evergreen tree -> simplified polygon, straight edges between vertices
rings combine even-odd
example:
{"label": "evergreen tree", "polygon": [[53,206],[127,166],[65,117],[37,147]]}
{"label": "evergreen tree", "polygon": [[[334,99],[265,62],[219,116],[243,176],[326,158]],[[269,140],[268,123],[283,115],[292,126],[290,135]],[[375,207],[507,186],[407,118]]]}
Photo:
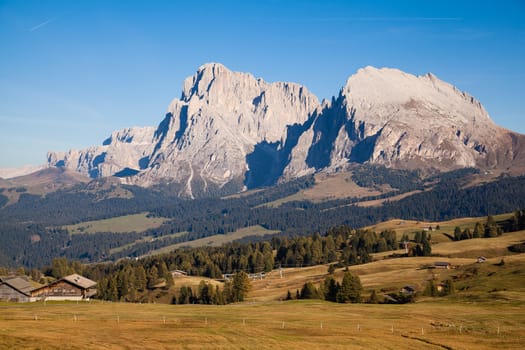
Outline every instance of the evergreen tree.
{"label": "evergreen tree", "polygon": [[428,240],[426,239],[424,239],[422,243],[422,256],[430,256],[432,251],[431,246]]}
{"label": "evergreen tree", "polygon": [[349,271],[344,273],[342,282],[339,289],[337,296],[337,301],[340,303],[346,303],[350,302],[352,303],[356,303],[360,302],[361,298],[361,294],[362,288],[360,280],[358,276],[354,275]]}
{"label": "evergreen tree", "polygon": [[376,304],[380,303],[379,297],[378,296],[375,290],[376,289],[373,289],[370,296],[368,300],[368,303],[372,304]]}
{"label": "evergreen tree", "polygon": [[429,280],[425,289],[424,294],[424,295],[434,297],[438,295],[437,288],[433,280]]}
{"label": "evergreen tree", "polygon": [[313,283],[309,282],[306,282],[302,287],[300,295],[301,299],[317,299],[319,298],[319,294]]}
{"label": "evergreen tree", "polygon": [[232,302],[243,302],[248,293],[251,287],[251,284],[248,275],[244,271],[240,271],[234,275],[232,285]]}
{"label": "evergreen tree", "polygon": [[335,279],[331,276],[327,276],[324,281],[322,287],[323,296],[325,300],[335,302],[337,301],[337,297],[339,289],[339,286]]}
{"label": "evergreen tree", "polygon": [[143,266],[141,265],[140,265],[134,269],[135,277],[135,288],[139,291],[143,291],[146,289],[147,283],[147,279],[145,270]]}
{"label": "evergreen tree", "polygon": [[462,232],[461,236],[461,240],[464,240],[473,238],[473,236],[469,228],[467,228]]}
{"label": "evergreen tree", "polygon": [[451,295],[455,293],[455,287],[454,283],[452,279],[447,279],[443,283],[442,282],[443,288],[440,294],[442,296]]}
{"label": "evergreen tree", "polygon": [[147,288],[152,290],[157,283],[159,277],[158,274],[158,270],[156,266],[152,266],[148,271],[147,278]]}
{"label": "evergreen tree", "polygon": [[224,299],[224,296],[218,285],[215,288],[215,294],[214,292],[215,300],[215,304],[218,305],[223,305],[226,303]]}
{"label": "evergreen tree", "polygon": [[482,226],[481,223],[477,222],[476,223],[474,228],[473,237],[474,238],[480,238],[484,235],[484,231]]}
{"label": "evergreen tree", "polygon": [[122,270],[118,273],[117,278],[117,289],[119,298],[122,298],[127,296],[129,287],[128,276],[127,272],[124,270]]}
{"label": "evergreen tree", "polygon": [[179,304],[189,304],[191,303],[193,298],[191,288],[184,286],[183,286],[180,288],[178,301]]}
{"label": "evergreen tree", "polygon": [[454,230],[454,240],[457,241],[461,240],[461,230],[459,226],[456,226]]}
{"label": "evergreen tree", "polygon": [[73,273],[72,269],[70,269],[68,262],[66,258],[54,258],[52,261],[51,275],[57,279],[59,279]]}
{"label": "evergreen tree", "polygon": [[222,292],[224,303],[227,304],[233,302],[232,284],[230,281],[226,281],[224,284]]}
{"label": "evergreen tree", "polygon": [[114,276],[108,280],[108,288],[107,299],[112,301],[115,302],[119,300],[119,297],[117,283],[118,285],[117,280],[115,276]]}
{"label": "evergreen tree", "polygon": [[499,227],[492,216],[491,215],[487,217],[487,220],[485,226],[485,231],[484,236],[485,238],[489,238],[496,237],[501,234],[500,228]]}

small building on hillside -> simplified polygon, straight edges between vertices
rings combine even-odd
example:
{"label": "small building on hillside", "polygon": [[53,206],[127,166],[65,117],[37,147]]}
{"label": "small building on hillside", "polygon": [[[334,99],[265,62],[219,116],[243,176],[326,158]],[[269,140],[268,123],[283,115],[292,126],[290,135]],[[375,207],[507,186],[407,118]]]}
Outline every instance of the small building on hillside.
{"label": "small building on hillside", "polygon": [[435,262],[434,265],[435,268],[447,269],[451,269],[452,267],[451,263],[447,262],[439,261],[437,262]]}
{"label": "small building on hillside", "polygon": [[56,281],[52,282],[45,286],[35,289],[31,291],[31,296],[38,299],[53,300],[81,300],[88,299],[96,294],[96,287],[97,283],[89,279],[77,274],[72,274]]}
{"label": "small building on hillside", "polygon": [[176,269],[177,270],[170,271],[171,274],[173,278],[176,278],[185,277],[189,274],[185,271],[184,271]]}
{"label": "small building on hillside", "polygon": [[479,256],[477,259],[477,263],[483,263],[487,261],[487,258],[483,256]]}
{"label": "small building on hillside", "polygon": [[2,276],[0,279],[0,301],[22,302],[26,302],[33,301],[31,295],[31,291],[34,287],[29,280],[28,276]]}
{"label": "small building on hillside", "polygon": [[406,285],[408,286],[404,286],[400,291],[401,294],[408,295],[412,295],[416,294],[417,291],[417,287],[413,285]]}

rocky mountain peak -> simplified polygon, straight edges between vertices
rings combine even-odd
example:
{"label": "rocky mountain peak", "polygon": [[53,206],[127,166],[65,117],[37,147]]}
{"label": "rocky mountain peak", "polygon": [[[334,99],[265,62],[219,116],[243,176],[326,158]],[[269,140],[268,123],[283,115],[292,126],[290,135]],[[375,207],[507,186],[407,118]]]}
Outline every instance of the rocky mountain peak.
{"label": "rocky mountain peak", "polygon": [[49,154],[49,165],[73,169],[95,178],[116,175],[126,182],[146,186],[165,181],[178,184],[181,195],[191,197],[200,193],[221,193],[272,184],[319,171],[338,171],[353,163],[367,163],[399,168],[433,168],[444,171],[464,167],[514,169],[516,163],[524,164],[525,136],[509,132],[495,125],[481,104],[471,96],[431,74],[417,76],[390,68],[364,67],[349,78],[337,98],[322,103],[302,85],[286,82],[269,83],[248,73],[235,72],[218,63],[208,63],[198,68],[195,74],[185,80],[181,96],[170,103],[165,117],[156,128],[129,128],[115,132],[102,145],[83,150]]}

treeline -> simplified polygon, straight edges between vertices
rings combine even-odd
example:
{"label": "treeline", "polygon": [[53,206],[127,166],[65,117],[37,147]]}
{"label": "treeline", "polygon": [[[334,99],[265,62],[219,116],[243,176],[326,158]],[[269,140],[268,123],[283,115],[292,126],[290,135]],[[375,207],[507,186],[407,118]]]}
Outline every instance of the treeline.
{"label": "treeline", "polygon": [[[319,299],[341,303],[359,303],[362,301],[361,294],[363,289],[359,277],[353,274],[349,271],[345,270],[341,284],[331,275],[327,276],[318,290],[312,282],[306,282],[301,289],[296,291],[295,299]],[[288,289],[286,300],[290,300],[294,299],[292,294]]]}
{"label": "treeline", "polygon": [[[270,241],[240,244],[232,243],[219,247],[206,247],[177,250],[171,253],[137,260],[127,259],[114,264],[99,264],[90,266],[84,273],[89,277],[100,281],[101,297],[108,300],[116,300],[137,301],[137,295],[146,290],[152,290],[156,288],[168,288],[174,283],[169,271],[181,270],[191,275],[208,277],[214,279],[222,279],[225,274],[240,274],[262,272],[268,272],[279,267],[296,267],[317,265],[331,262],[340,266],[360,264],[370,262],[370,253],[398,249],[395,231],[385,231],[378,233],[366,230],[354,230],[346,226],[330,229],[324,236],[316,234],[307,237],[301,236],[292,238],[280,237],[273,237]],[[172,297],[178,303],[225,303],[237,300],[236,281],[234,277],[231,285],[226,283],[223,291],[204,285],[197,291],[181,290],[181,295]]]}
{"label": "treeline", "polygon": [[[507,177],[491,183],[465,189],[442,173],[441,177],[449,180],[440,183],[430,190],[393,202],[385,202],[381,207],[362,207],[355,205],[357,198],[351,198],[315,203],[307,201],[287,202],[276,208],[260,204],[277,197],[276,187],[250,194],[222,199],[216,198],[185,200],[172,197],[167,193],[130,186],[115,187],[113,183],[98,192],[96,184],[79,185],[76,189],[64,190],[49,194],[44,197],[22,194],[19,202],[0,209],[0,234],[7,243],[0,245],[0,262],[8,266],[40,267],[49,263],[53,257],[66,257],[91,262],[141,256],[155,249],[216,234],[226,234],[242,228],[259,225],[267,229],[281,231],[280,236],[289,237],[327,231],[334,226],[364,227],[393,218],[439,221],[460,217],[502,213],[525,207],[525,177]],[[102,233],[95,235],[81,235],[69,236],[65,231],[53,228],[59,225],[79,222],[83,220],[104,218],[147,211],[152,215],[170,218],[161,227],[149,230],[141,235]],[[279,187],[291,192],[310,186],[312,179],[306,178],[301,181]],[[122,190],[129,198],[105,198],[117,195]]]}
{"label": "treeline", "polygon": [[455,227],[453,239],[456,241],[477,238],[489,238],[496,237],[505,232],[512,232],[521,230],[525,230],[525,210],[516,210],[510,219],[504,221],[499,224],[495,221],[494,217],[490,215],[487,217],[487,221],[483,224],[476,222],[473,231],[466,227],[463,231],[459,226]]}

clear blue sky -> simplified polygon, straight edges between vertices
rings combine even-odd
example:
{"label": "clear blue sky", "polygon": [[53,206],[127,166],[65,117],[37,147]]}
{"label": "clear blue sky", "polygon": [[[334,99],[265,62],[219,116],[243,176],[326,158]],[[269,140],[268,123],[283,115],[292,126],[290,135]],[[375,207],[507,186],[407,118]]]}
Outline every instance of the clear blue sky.
{"label": "clear blue sky", "polygon": [[232,70],[249,72],[268,81],[291,81],[304,84],[321,99],[337,94],[349,76],[362,66],[393,67],[418,75],[430,72],[472,94],[482,102],[497,124],[525,134],[525,1],[459,1],[334,1],[330,0],[274,1],[62,1],[0,0],[0,167],[13,167],[25,164],[44,164],[47,150],[64,150],[100,144],[114,130],[131,126],[157,125],[162,119],[170,100],[181,95],[182,81],[205,62],[221,62]]}

